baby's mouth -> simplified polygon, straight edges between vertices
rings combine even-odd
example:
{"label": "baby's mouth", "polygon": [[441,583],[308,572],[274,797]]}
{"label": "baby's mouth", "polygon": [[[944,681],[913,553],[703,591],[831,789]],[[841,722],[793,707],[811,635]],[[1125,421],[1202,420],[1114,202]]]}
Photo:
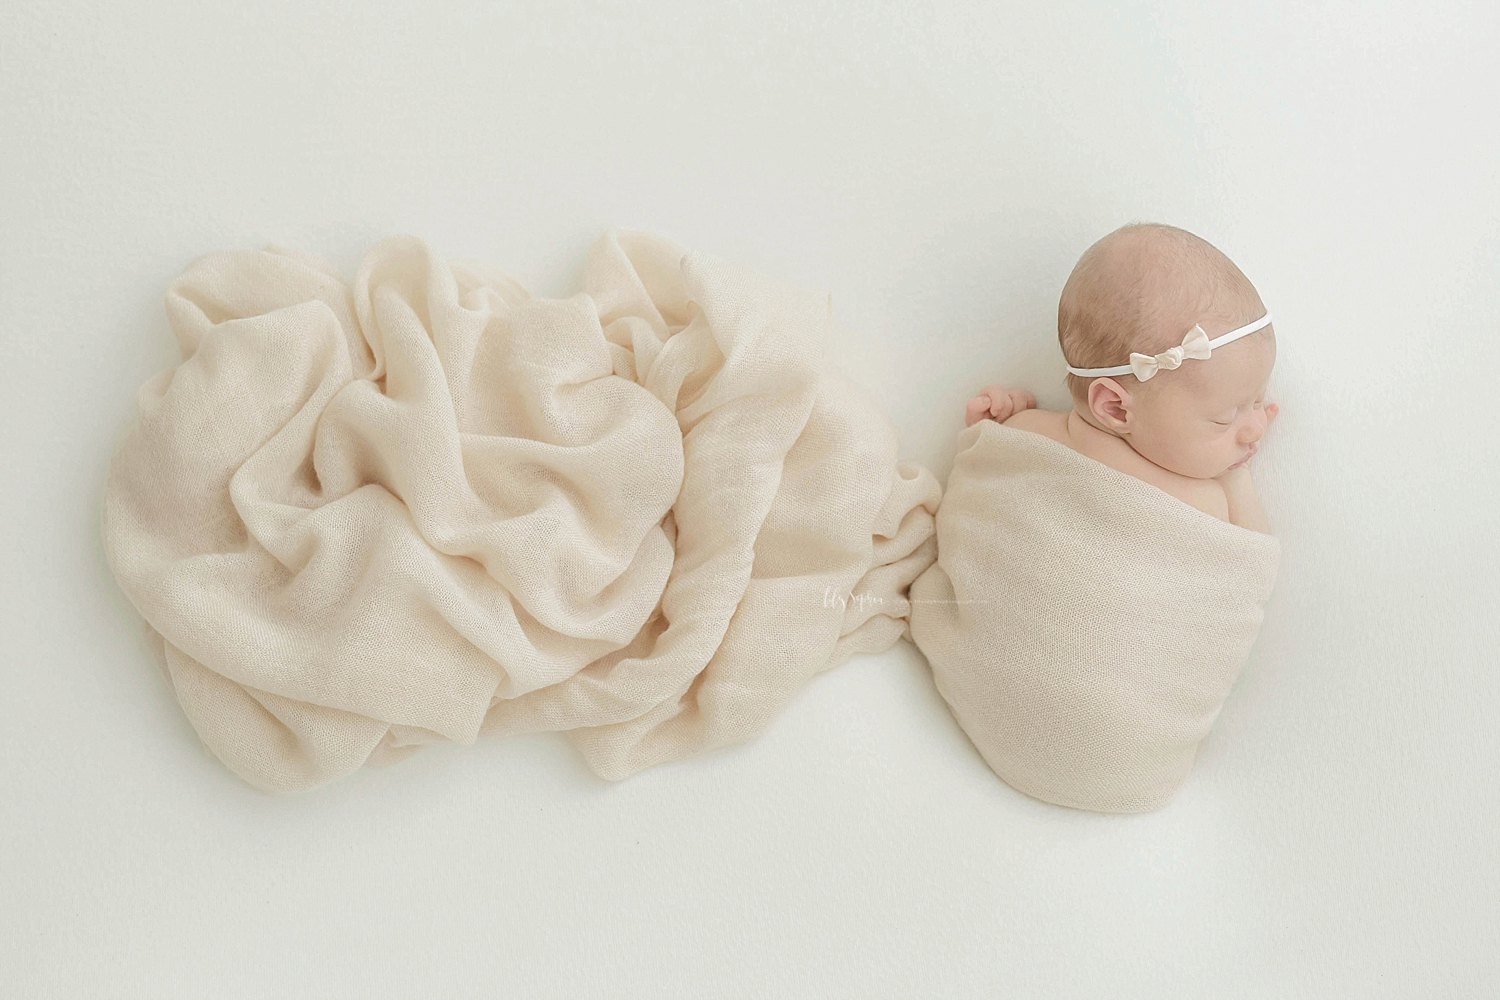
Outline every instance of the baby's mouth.
{"label": "baby's mouth", "polygon": [[1247,462],[1258,452],[1258,445],[1251,445],[1247,453],[1239,460],[1229,467],[1232,470],[1238,468]]}

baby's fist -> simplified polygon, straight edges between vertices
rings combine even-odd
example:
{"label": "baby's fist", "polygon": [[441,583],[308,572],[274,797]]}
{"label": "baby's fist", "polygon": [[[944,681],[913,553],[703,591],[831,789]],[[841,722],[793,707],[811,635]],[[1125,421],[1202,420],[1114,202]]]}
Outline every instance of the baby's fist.
{"label": "baby's fist", "polygon": [[1036,406],[1036,400],[1032,394],[1023,390],[1007,390],[997,385],[992,385],[983,390],[966,405],[966,426],[971,426],[983,419],[992,419],[1002,423],[1007,420],[1016,413]]}

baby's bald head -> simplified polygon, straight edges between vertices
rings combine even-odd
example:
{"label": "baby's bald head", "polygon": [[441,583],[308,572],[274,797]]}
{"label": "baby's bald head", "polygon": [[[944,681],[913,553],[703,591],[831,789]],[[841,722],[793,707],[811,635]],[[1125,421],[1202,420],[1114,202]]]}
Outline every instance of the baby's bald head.
{"label": "baby's bald head", "polygon": [[[1061,294],[1058,315],[1059,341],[1068,364],[1082,368],[1110,367],[1126,363],[1131,352],[1156,354],[1180,343],[1187,330],[1206,319],[1224,331],[1260,317],[1266,311],[1254,287],[1236,265],[1210,243],[1182,229],[1158,223],[1131,223],[1104,236],[1085,251],[1070,275]],[[1084,401],[1092,379],[1068,373],[1067,383],[1076,400]],[[1122,376],[1134,385],[1133,376]]]}

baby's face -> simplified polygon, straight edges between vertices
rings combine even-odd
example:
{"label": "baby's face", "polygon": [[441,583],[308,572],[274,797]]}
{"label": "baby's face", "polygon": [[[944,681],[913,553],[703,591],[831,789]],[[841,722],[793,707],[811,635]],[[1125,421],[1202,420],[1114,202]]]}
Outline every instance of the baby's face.
{"label": "baby's face", "polygon": [[1249,460],[1266,430],[1265,393],[1275,358],[1275,339],[1270,326],[1264,332],[1250,335],[1214,351],[1209,359],[1185,361],[1177,370],[1162,371],[1132,394],[1127,441],[1138,453],[1160,467],[1193,478],[1213,478]]}

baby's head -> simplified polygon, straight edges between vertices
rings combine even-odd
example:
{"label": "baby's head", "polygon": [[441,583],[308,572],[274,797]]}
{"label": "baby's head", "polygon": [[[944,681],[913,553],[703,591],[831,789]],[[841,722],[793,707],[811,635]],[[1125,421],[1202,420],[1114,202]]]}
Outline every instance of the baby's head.
{"label": "baby's head", "polygon": [[[1267,313],[1254,286],[1224,254],[1197,236],[1172,226],[1135,222],[1106,235],[1084,252],[1063,288],[1058,315],[1059,340],[1068,365],[1082,370],[1126,366],[1132,353],[1155,356],[1182,344],[1196,324],[1211,339],[1252,324]],[[1162,468],[1193,478],[1212,478],[1248,460],[1269,423],[1263,399],[1275,356],[1273,327],[1268,325],[1213,349],[1209,358],[1183,360],[1177,369],[1162,368],[1143,380],[1134,373],[1100,377],[1066,376],[1078,414],[1092,425],[1121,437],[1139,454]]]}

